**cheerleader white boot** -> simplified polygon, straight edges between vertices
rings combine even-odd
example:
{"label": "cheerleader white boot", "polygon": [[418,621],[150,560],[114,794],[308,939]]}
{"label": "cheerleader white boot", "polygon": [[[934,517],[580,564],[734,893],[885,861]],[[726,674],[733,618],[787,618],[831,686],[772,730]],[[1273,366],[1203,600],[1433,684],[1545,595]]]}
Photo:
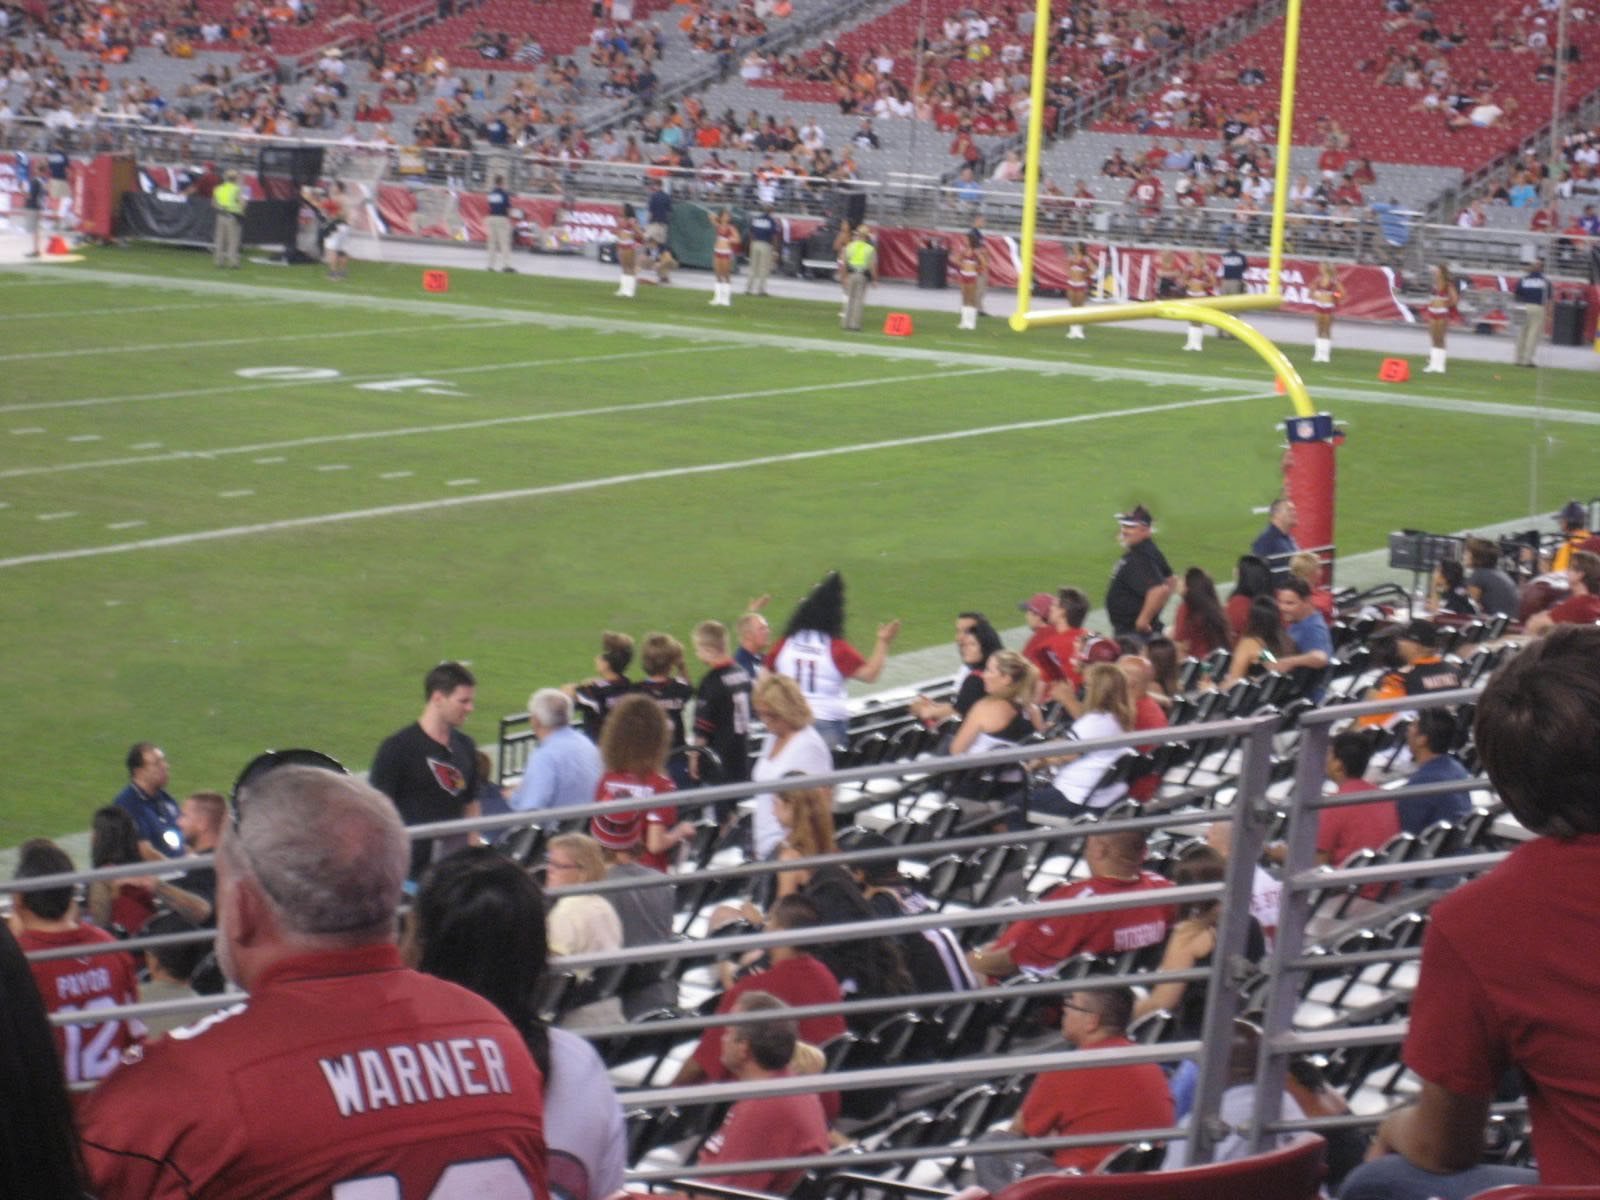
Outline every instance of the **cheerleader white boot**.
{"label": "cheerleader white boot", "polygon": [[721,293],[720,304],[724,307],[732,307],[732,282],[726,282],[721,285]]}
{"label": "cheerleader white boot", "polygon": [[1431,348],[1428,366],[1424,368],[1424,373],[1446,373],[1446,350],[1442,348]]}
{"label": "cheerleader white boot", "polygon": [[1199,352],[1203,351],[1203,327],[1191,324],[1188,330],[1186,340],[1183,349],[1189,351]]}
{"label": "cheerleader white boot", "polygon": [[1318,363],[1331,363],[1331,338],[1315,338],[1314,343],[1314,353],[1312,361]]}
{"label": "cheerleader white boot", "polygon": [[1085,333],[1082,325],[1071,325],[1066,336],[1068,340],[1085,340]]}
{"label": "cheerleader white boot", "polygon": [[624,298],[632,298],[636,297],[637,276],[625,274],[621,276],[618,290],[615,295]]}
{"label": "cheerleader white boot", "polygon": [[958,326],[958,330],[976,330],[977,309],[973,306],[961,306]]}

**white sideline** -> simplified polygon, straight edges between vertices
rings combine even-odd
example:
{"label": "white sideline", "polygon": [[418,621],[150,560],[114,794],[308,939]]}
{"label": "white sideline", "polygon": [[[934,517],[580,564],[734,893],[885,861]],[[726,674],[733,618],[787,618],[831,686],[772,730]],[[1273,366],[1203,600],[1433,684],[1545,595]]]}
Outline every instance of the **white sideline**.
{"label": "white sideline", "polygon": [[[192,389],[51,401],[26,402],[0,406],[0,413],[94,407],[125,403],[228,396],[249,392],[301,388],[324,382],[351,383],[375,382],[393,378],[392,372],[341,376],[334,381],[272,380],[248,383],[237,380],[224,385]],[[522,370],[545,366],[561,366],[690,353],[707,353],[739,349],[735,346],[715,347],[692,345],[678,348],[653,348],[642,350],[563,358],[550,358],[436,369],[430,375],[444,377],[503,370]]]}
{"label": "white sideline", "polygon": [[[938,373],[926,372],[844,382],[833,382],[751,391],[695,396],[632,404],[620,404],[382,430],[370,430],[211,449],[170,451],[165,453],[0,470],[0,479],[152,463],[197,460],[283,449],[466,431],[567,419],[651,411],[727,401],[797,395],[819,391],[836,391],[998,372],[1004,368],[990,367]],[[432,373],[445,376],[447,370]]]}
{"label": "white sideline", "polygon": [[[215,301],[197,302],[67,310],[11,314],[6,317],[7,324],[20,321],[54,319],[69,320],[87,316],[112,315],[130,315],[170,311],[198,309],[217,309]],[[249,298],[241,297],[239,307],[281,305],[284,301],[273,299]]]}
{"label": "white sideline", "polygon": [[165,548],[451,508],[589,491],[627,484],[716,473],[971,438],[1188,409],[1269,397],[1271,392],[1253,391],[1216,397],[966,429],[737,460],[662,469],[527,488],[466,495],[191,532],[101,546],[35,553],[0,559],[0,570],[32,565]]}

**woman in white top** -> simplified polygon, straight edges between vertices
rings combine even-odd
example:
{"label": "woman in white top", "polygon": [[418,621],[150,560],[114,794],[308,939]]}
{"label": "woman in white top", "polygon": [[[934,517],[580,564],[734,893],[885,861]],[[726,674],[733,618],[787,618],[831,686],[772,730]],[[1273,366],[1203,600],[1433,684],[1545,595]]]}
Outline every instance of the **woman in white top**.
{"label": "woman in white top", "polygon": [[[813,725],[812,711],[798,685],[788,676],[766,673],[756,682],[752,695],[752,709],[768,730],[759,758],[753,765],[750,778],[755,782],[771,782],[787,776],[824,774],[834,769],[832,751]],[[762,792],[754,796],[753,838],[755,855],[759,860],[773,857],[786,834],[774,811],[774,793]]]}
{"label": "woman in white top", "polygon": [[[1050,786],[1034,789],[1029,796],[1029,810],[1070,817],[1100,811],[1121,800],[1128,790],[1124,784],[1098,786],[1105,773],[1127,750],[1108,748],[1044,760],[1044,765],[1059,767]],[[1132,731],[1135,727],[1136,706],[1123,673],[1115,664],[1097,663],[1086,668],[1083,713],[1074,720],[1070,736],[1076,740],[1090,740]]]}

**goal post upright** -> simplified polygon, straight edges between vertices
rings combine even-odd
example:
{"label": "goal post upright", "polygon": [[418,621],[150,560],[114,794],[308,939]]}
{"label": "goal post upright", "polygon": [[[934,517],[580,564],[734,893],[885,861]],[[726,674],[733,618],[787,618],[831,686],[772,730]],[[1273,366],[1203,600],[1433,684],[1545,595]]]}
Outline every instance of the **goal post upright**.
{"label": "goal post upright", "polygon": [[1299,416],[1308,417],[1316,412],[1297,370],[1271,339],[1232,314],[1280,308],[1283,302],[1281,272],[1286,223],[1301,7],[1302,0],[1287,0],[1266,292],[1178,301],[1124,303],[1033,311],[1031,306],[1035,261],[1051,19],[1051,0],[1036,0],[1024,180],[1021,256],[1015,308],[1007,323],[1016,332],[1061,325],[1106,323],[1155,318],[1212,325],[1250,346],[1272,368]]}

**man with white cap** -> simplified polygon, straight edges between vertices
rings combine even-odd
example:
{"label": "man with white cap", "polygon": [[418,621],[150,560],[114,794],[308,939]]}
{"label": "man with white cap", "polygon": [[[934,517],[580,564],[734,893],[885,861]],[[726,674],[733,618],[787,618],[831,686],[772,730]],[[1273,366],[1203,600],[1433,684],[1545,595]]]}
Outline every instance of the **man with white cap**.
{"label": "man with white cap", "polygon": [[1105,605],[1116,635],[1148,639],[1159,634],[1162,628],[1160,613],[1175,589],[1176,580],[1170,565],[1152,539],[1153,519],[1148,509],[1140,504],[1117,516],[1119,536],[1124,552],[1113,570],[1106,596]]}

